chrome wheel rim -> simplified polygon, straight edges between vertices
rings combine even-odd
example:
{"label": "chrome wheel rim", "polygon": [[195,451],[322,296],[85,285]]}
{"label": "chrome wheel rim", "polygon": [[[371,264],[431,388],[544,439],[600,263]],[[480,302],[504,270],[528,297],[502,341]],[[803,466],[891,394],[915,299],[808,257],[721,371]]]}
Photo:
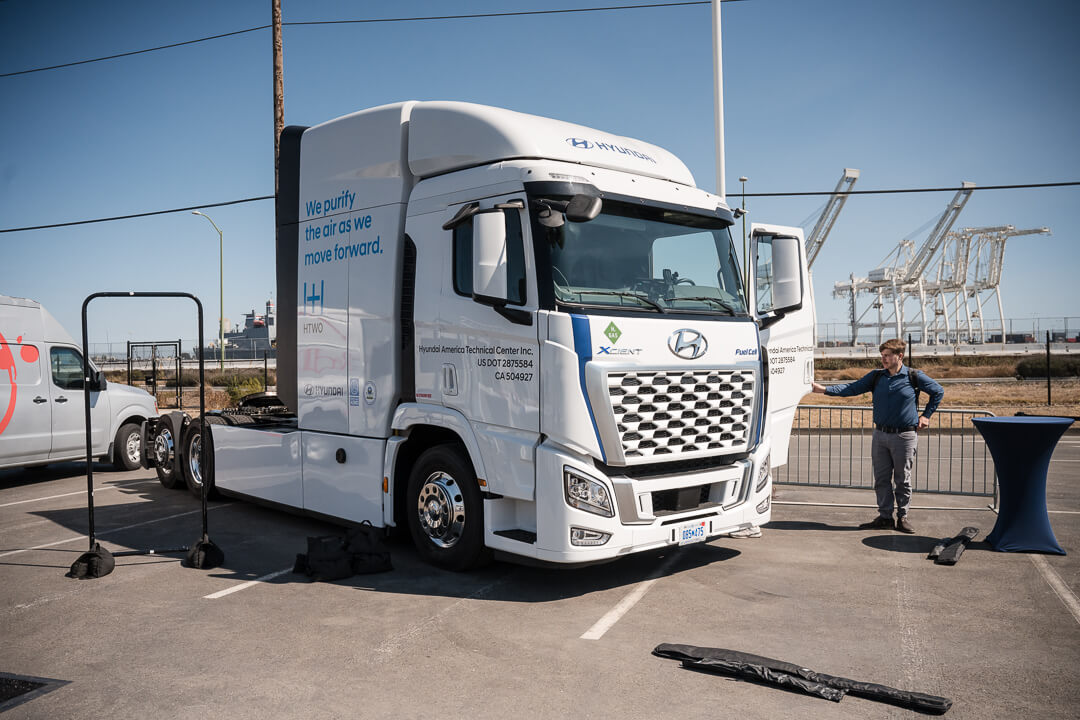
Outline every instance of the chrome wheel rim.
{"label": "chrome wheel rim", "polygon": [[428,476],[419,492],[417,507],[420,528],[432,543],[441,548],[449,549],[458,543],[464,531],[465,521],[465,507],[460,488],[453,477],[442,471],[437,471]]}
{"label": "chrome wheel rim", "polygon": [[160,467],[170,469],[174,451],[174,444],[171,430],[164,429],[159,432],[155,438],[153,451],[156,464]]}
{"label": "chrome wheel rim", "polygon": [[125,452],[128,460],[133,464],[138,465],[141,459],[140,454],[140,441],[139,432],[128,433],[125,443]]}
{"label": "chrome wheel rim", "polygon": [[198,434],[189,441],[188,458],[188,464],[190,472],[194,484],[197,488],[202,485],[200,456],[201,456],[201,434]]}

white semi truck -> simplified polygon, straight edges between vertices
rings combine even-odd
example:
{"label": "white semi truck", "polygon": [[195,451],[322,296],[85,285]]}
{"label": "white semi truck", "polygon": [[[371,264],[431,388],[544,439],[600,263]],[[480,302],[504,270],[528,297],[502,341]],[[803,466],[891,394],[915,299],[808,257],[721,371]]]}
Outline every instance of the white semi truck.
{"label": "white semi truck", "polygon": [[287,127],[282,136],[277,232],[279,413],[231,411],[210,419],[213,469],[199,472],[200,423],[170,426],[184,438],[180,452],[159,455],[173,473],[182,468],[198,490],[204,474],[216,491],[340,521],[406,527],[424,558],[454,570],[470,567],[494,551],[526,561],[586,564],[658,547],[703,541],[769,521],[772,467],[784,463],[793,413],[813,377],[814,315],[800,229],[752,225],[750,288],[743,281],[730,232],[736,217],[722,198],[698,188],[685,164],[660,147],[569,123],[461,102],[405,102],[365,110],[310,128]]}
{"label": "white semi truck", "polygon": [[[87,458],[83,359],[81,349],[55,318],[36,301],[0,295],[0,468],[31,467]],[[157,417],[156,399],[144,391],[126,385],[105,382],[104,374],[91,363],[90,394],[93,457],[112,462],[119,471],[137,469],[140,463],[140,425],[145,419]]]}

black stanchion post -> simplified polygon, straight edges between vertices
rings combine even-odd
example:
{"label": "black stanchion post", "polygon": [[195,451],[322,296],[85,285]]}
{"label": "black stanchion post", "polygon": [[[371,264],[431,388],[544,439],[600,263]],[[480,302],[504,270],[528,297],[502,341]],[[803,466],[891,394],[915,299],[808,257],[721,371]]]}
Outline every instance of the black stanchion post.
{"label": "black stanchion post", "polygon": [[264,393],[268,388],[268,351],[264,349]]}
{"label": "black stanchion post", "polygon": [[[99,392],[104,389],[104,372],[92,373],[89,358],[87,319],[87,307],[92,300],[101,297],[128,297],[191,298],[198,307],[199,337],[200,348],[203,343],[203,311],[201,302],[193,294],[172,292],[129,292],[96,292],[85,299],[82,308],[83,386],[87,476],[89,550],[78,558],[72,565],[66,576],[81,579],[104,577],[115,569],[115,556],[160,554],[188,552],[189,565],[205,569],[219,566],[224,560],[224,553],[209,540],[207,525],[207,453],[205,413],[205,400],[203,391],[204,363],[200,356],[200,420],[203,424],[203,440],[200,447],[201,472],[203,476],[202,497],[202,538],[195,546],[161,550],[135,550],[111,553],[97,542],[95,533],[91,409],[91,392]],[[129,342],[128,360],[130,369],[130,340]]]}

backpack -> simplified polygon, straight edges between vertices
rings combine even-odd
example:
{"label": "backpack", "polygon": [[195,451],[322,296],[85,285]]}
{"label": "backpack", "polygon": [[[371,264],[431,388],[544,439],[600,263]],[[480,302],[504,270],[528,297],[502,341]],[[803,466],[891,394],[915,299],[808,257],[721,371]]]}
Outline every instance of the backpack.
{"label": "backpack", "polygon": [[[914,391],[914,395],[916,410],[918,413],[918,404],[920,389],[917,384],[916,377],[919,371],[909,367],[909,381]],[[875,370],[875,374],[871,382],[871,393],[873,393],[879,380],[887,371],[883,369]]]}

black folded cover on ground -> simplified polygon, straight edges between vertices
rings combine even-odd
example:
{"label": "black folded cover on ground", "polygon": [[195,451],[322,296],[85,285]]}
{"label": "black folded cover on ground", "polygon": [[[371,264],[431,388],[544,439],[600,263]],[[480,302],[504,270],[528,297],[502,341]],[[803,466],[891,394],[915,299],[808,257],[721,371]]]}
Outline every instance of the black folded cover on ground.
{"label": "black folded cover on ground", "polygon": [[652,651],[654,655],[682,661],[684,667],[718,673],[794,689],[838,702],[845,693],[931,714],[943,714],[952,706],[952,701],[942,697],[902,690],[882,685],[819,673],[788,662],[732,650],[676,644],[661,644]]}

